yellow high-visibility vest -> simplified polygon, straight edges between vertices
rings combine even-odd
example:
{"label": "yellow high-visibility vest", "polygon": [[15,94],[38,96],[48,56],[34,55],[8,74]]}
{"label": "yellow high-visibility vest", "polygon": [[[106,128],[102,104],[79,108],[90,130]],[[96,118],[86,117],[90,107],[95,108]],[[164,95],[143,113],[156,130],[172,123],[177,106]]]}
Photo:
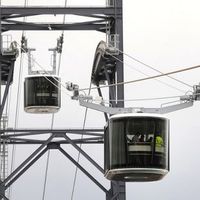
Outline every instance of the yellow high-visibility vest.
{"label": "yellow high-visibility vest", "polygon": [[163,144],[163,140],[161,136],[156,136],[156,146],[159,147],[163,146],[164,142]]}

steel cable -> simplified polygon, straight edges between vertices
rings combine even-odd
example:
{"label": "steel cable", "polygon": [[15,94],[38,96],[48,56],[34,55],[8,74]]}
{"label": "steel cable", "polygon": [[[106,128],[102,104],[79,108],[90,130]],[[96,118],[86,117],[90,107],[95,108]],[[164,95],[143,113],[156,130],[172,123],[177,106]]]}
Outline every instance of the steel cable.
{"label": "steel cable", "polygon": [[[108,53],[110,55],[116,60],[126,65],[127,66],[128,66],[132,69],[133,69],[138,72],[148,77],[150,76],[140,70],[136,69],[135,67],[131,66],[119,59],[115,56],[107,52],[105,53]],[[160,80],[155,79],[155,81],[159,82],[167,86],[176,90],[180,92],[184,93],[187,91],[184,91],[176,87],[164,82]]]}
{"label": "steel cable", "polygon": [[113,84],[100,86],[99,87],[83,88],[79,89],[79,91],[89,90],[93,89],[104,88],[120,85],[122,85],[134,83],[140,82],[148,80],[152,80],[153,79],[162,77],[170,75],[179,73],[192,70],[199,68],[200,68],[200,65],[196,65],[198,66],[187,67],[189,68],[184,68],[177,70],[162,74],[148,77],[134,80],[126,81]]}
{"label": "steel cable", "polygon": [[[46,199],[45,198],[46,189],[47,181],[48,172],[49,166],[50,154],[50,150],[48,150],[46,165],[45,173],[45,177],[43,191],[42,200]],[[62,53],[60,53],[59,58],[58,67],[57,74],[59,77],[60,72],[61,62],[62,57]],[[53,129],[55,115],[53,112],[51,122],[51,129]],[[60,88],[51,81],[45,76],[44,76],[45,78],[60,90],[62,89]],[[63,30],[61,34],[62,36],[64,39],[64,32]],[[63,21],[63,25],[65,22],[65,16],[64,14]],[[67,4],[67,0],[65,0],[65,5],[64,5],[66,8]],[[60,84],[62,83],[56,80],[58,79],[53,79],[55,80]],[[69,97],[71,95],[69,95],[66,93]]]}
{"label": "steel cable", "polygon": [[[72,191],[71,196],[71,200],[73,200],[75,188],[77,177],[78,171],[78,167],[76,167],[74,177]],[[85,128],[86,120],[87,116],[88,108],[86,108],[85,111],[83,125],[82,129],[84,130]],[[80,152],[78,152],[77,163],[79,163],[80,159],[80,154],[81,156]],[[91,90],[89,90],[88,95],[90,95]],[[83,139],[83,133],[81,136],[81,139]],[[82,148],[82,144],[80,144],[80,148]],[[91,86],[91,81],[90,83],[90,88]]]}
{"label": "steel cable", "polygon": [[[133,60],[151,69],[161,74],[165,74],[164,73],[157,69],[143,62],[138,59],[137,59],[130,55],[125,53],[122,51],[118,49],[119,52],[122,53]],[[192,88],[192,86],[180,80],[175,78],[168,75],[166,76],[169,77],[169,78],[178,82],[182,84],[191,88]]]}

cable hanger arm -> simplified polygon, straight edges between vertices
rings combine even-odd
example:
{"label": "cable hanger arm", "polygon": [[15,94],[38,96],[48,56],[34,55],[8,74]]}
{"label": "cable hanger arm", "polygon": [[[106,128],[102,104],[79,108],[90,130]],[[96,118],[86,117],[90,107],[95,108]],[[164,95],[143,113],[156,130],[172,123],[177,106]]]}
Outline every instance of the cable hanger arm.
{"label": "cable hanger arm", "polygon": [[176,104],[168,106],[155,108],[134,107],[127,108],[111,107],[105,106],[98,104],[93,103],[85,101],[86,100],[79,100],[79,104],[84,107],[92,109],[98,111],[106,113],[113,115],[115,114],[130,113],[150,113],[165,114],[176,111],[180,110],[193,106],[193,101],[180,102]]}
{"label": "cable hanger arm", "polygon": [[[194,86],[194,92],[190,95],[186,95],[180,96],[180,97],[179,101],[175,101],[163,104],[160,107],[156,108],[133,107],[127,108],[114,107],[110,107],[103,105],[101,100],[99,104],[93,103],[93,97],[91,96],[87,96],[79,95],[78,86],[68,82],[67,89],[74,92],[73,93],[72,99],[77,100],[78,100],[80,105],[84,107],[89,108],[95,110],[113,115],[113,114],[126,113],[153,113],[164,114],[168,113],[187,108],[193,105],[194,101],[200,101],[200,84]],[[168,105],[169,106],[164,106],[164,105]]]}

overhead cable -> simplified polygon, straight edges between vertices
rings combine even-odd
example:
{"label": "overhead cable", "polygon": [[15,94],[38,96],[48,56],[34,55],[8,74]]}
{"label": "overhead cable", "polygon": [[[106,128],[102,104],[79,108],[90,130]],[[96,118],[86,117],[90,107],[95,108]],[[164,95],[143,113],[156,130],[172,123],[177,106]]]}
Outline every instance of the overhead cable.
{"label": "overhead cable", "polygon": [[[185,68],[180,70],[174,71],[164,74],[157,75],[153,76],[150,76],[149,77],[135,80],[124,82],[108,85],[96,87],[86,88],[79,89],[79,91],[85,92],[83,91],[91,89],[103,88],[118,85],[123,84],[127,84],[137,82],[153,79],[161,77],[166,76],[169,74],[173,74],[182,72],[194,69],[199,68],[199,66],[193,66],[195,67]],[[186,91],[181,90],[173,86],[161,81],[157,80],[158,81],[164,84],[181,92],[185,93]],[[36,60],[37,59],[32,58],[34,63],[39,66],[42,70],[48,74],[48,71],[45,70]],[[60,90],[61,90],[57,85],[50,80],[44,74],[43,77],[47,79],[50,82],[56,87]],[[66,89],[66,88],[61,82],[56,79],[55,79],[57,82],[61,84],[64,89]],[[134,69],[137,71],[147,76],[149,76],[138,69]],[[112,55],[114,58],[120,62],[124,62],[122,61],[116,57]],[[62,90],[67,96],[71,96],[64,90]],[[132,67],[131,65],[130,67]],[[153,101],[153,98],[152,99]]]}
{"label": "overhead cable", "polygon": [[[49,166],[50,154],[50,150],[48,150],[47,158],[46,162],[45,177],[43,191],[42,200],[45,200],[46,187],[47,183],[48,170]],[[62,51],[59,55],[58,67],[57,74],[59,77],[61,64],[62,53]],[[53,129],[54,123],[55,114],[53,112],[51,122],[51,129]],[[48,81],[60,90],[62,89],[55,84],[49,79],[47,78],[49,77],[44,76]],[[62,33],[61,37],[65,38],[64,37],[64,31],[62,31]],[[65,21],[65,16],[64,14],[63,21],[63,25]],[[67,0],[65,0],[65,8],[67,4]],[[58,81],[59,85],[60,84],[62,83]],[[71,95],[69,95],[66,93],[69,97]],[[53,79],[56,80],[58,79]]]}
{"label": "overhead cable", "polygon": [[[71,196],[71,200],[73,200],[75,188],[77,177],[78,169],[77,165],[76,167],[74,177],[72,191]],[[85,129],[86,121],[87,116],[88,108],[86,108],[85,111],[83,125],[82,129],[84,130]],[[79,163],[80,159],[80,154],[81,156],[80,152],[78,152],[77,163]],[[91,90],[89,89],[88,94],[89,96],[90,94]],[[82,132],[81,139],[83,139],[83,134]],[[80,144],[80,148],[82,148],[82,144]],[[90,83],[90,87],[89,88],[91,88],[91,81]]]}
{"label": "overhead cable", "polygon": [[[145,78],[129,81],[115,84],[108,85],[96,87],[91,87],[91,90],[92,89],[103,88],[112,86],[121,84],[125,84],[137,82],[146,80],[151,79],[158,78],[163,76],[167,76],[167,74],[173,74],[178,73],[184,71],[190,70],[200,67],[198,66],[194,66],[196,67],[181,69],[183,70],[173,71],[165,74],[155,75],[157,76],[152,76]],[[164,84],[181,92],[185,93],[186,91],[181,90],[173,86],[161,81],[157,80],[158,81]],[[32,58],[34,63],[40,67],[45,72],[45,69],[35,60],[37,59]],[[58,86],[50,80],[44,75],[43,74],[44,78],[45,78],[50,82],[56,87],[60,90],[61,90]],[[55,79],[57,82],[61,84],[64,89],[66,89],[66,88],[61,82],[56,79]],[[144,75],[148,76],[148,75],[137,69],[134,69],[140,73],[144,74]],[[84,90],[89,90],[90,88],[86,88],[82,89],[80,89],[78,90],[84,92]],[[114,58],[120,62],[124,62],[122,61],[116,57],[112,55]],[[64,90],[62,90],[67,96],[72,96],[70,95]],[[46,72],[48,75],[48,71],[46,71]],[[152,100],[154,99],[153,97]],[[130,67],[132,67],[131,65]]]}
{"label": "overhead cable", "polygon": [[[130,55],[125,53],[122,51],[118,49],[119,52],[122,53],[133,60],[151,69],[161,74],[165,74],[164,73],[157,69],[139,60]],[[192,88],[192,86],[180,80],[175,78],[168,75],[166,76],[169,77],[169,78],[174,80],[178,82],[191,88]]]}
{"label": "overhead cable", "polygon": [[108,85],[105,85],[97,87],[85,88],[79,89],[79,91],[92,89],[105,88],[119,85],[123,85],[128,84],[140,82],[148,80],[152,80],[153,79],[162,77],[170,75],[179,73],[192,70],[199,68],[200,68],[200,65],[195,66],[181,69],[179,70],[173,71],[166,73],[157,75],[144,78],[133,80],[122,82],[117,83]]}
{"label": "overhead cable", "polygon": [[47,179],[49,166],[50,154],[50,150],[48,150],[47,158],[46,162],[45,175],[44,184],[43,189],[42,200],[46,199],[45,198],[46,191]]}
{"label": "overhead cable", "polygon": [[[124,62],[115,56],[108,52],[105,52],[108,54],[118,61],[124,64],[132,69],[133,69],[138,72],[148,77],[149,77],[149,75],[145,73],[140,70],[136,69],[136,68]],[[169,87],[174,89],[183,93],[187,92],[185,91],[180,89],[165,82],[160,80],[155,79],[155,81],[160,82],[160,83],[165,85]]]}

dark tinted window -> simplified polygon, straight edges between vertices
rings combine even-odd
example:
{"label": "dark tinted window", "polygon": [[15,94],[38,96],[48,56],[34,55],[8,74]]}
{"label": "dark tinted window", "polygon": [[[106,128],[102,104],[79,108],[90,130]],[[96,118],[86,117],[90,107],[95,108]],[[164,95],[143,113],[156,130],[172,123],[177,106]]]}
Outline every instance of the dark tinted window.
{"label": "dark tinted window", "polygon": [[25,79],[24,92],[24,101],[25,107],[30,106],[60,106],[60,94],[58,81],[58,78],[50,77],[46,77],[49,79],[47,79],[44,77],[31,77]]}
{"label": "dark tinted window", "polygon": [[126,117],[128,118],[112,119],[110,122],[109,130],[110,134],[109,140],[110,148],[110,158],[111,168],[127,167],[131,167],[146,168],[144,167],[153,168],[160,168],[164,169],[168,168],[168,124],[167,120],[161,118],[151,117]]}

